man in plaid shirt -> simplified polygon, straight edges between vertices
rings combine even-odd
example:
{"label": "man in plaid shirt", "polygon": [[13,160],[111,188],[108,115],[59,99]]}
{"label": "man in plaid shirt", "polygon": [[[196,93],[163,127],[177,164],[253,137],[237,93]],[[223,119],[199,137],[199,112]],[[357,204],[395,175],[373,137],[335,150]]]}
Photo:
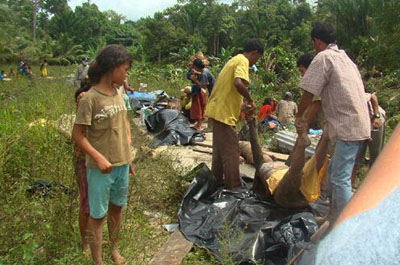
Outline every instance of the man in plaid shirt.
{"label": "man in plaid shirt", "polygon": [[300,86],[304,90],[299,107],[299,111],[296,117],[296,127],[299,134],[304,130],[299,124],[304,111],[312,102],[313,96],[320,96],[322,106],[327,122],[328,135],[331,142],[335,144],[334,153],[331,159],[328,171],[329,181],[329,194],[331,198],[331,205],[330,220],[334,221],[352,196],[351,181],[351,174],[358,151],[364,141],[370,139],[370,123],[367,105],[365,99],[365,92],[361,76],[356,66],[342,49],[341,51],[336,44],[336,29],[330,24],[317,22],[312,29],[311,35],[314,48],[317,53],[302,79]]}

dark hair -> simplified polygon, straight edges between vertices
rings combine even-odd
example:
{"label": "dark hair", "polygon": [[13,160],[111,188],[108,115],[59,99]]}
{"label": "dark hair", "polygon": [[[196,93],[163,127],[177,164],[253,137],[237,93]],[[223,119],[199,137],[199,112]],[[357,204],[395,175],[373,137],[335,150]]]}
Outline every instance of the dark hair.
{"label": "dark hair", "polygon": [[80,84],[80,88],[76,91],[74,96],[75,100],[76,101],[79,95],[83,92],[87,92],[91,87],[91,85],[88,79],[89,78],[86,78],[82,80]]}
{"label": "dark hair", "polygon": [[262,55],[264,52],[264,46],[262,42],[258,39],[250,39],[246,44],[244,48],[244,52],[251,52],[256,50],[257,51]]}
{"label": "dark hair", "polygon": [[336,31],[335,27],[331,24],[326,22],[316,22],[313,27],[311,34],[312,39],[318,39],[322,41],[327,44],[335,43],[336,41]]}
{"label": "dark hair", "polygon": [[95,60],[91,64],[88,71],[88,76],[91,83],[94,84],[98,83],[103,75],[126,63],[132,64],[132,56],[123,46],[119,45],[107,45],[104,49],[100,51]]}
{"label": "dark hair", "polygon": [[304,66],[306,68],[308,68],[312,61],[314,57],[312,54],[304,54],[300,56],[297,61],[297,67]]}
{"label": "dark hair", "polygon": [[263,101],[263,105],[273,105],[271,104],[272,100],[271,98],[270,98],[265,98],[264,103]]}
{"label": "dark hair", "polygon": [[201,59],[195,59],[193,62],[193,66],[194,66],[200,69],[204,69],[205,67],[205,65]]}

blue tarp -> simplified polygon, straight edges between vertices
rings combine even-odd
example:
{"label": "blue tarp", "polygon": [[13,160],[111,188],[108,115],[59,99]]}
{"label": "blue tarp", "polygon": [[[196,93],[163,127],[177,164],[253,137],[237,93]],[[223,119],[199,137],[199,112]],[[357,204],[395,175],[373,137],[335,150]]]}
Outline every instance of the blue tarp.
{"label": "blue tarp", "polygon": [[130,92],[128,92],[128,94],[129,98],[133,99],[144,100],[153,100],[155,99],[155,95],[154,93],[142,92],[135,91],[134,93]]}

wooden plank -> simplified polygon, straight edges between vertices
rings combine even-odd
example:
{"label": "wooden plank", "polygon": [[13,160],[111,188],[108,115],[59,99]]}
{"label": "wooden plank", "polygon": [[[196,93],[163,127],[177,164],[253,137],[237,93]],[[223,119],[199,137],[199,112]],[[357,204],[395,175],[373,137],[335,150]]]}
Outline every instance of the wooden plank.
{"label": "wooden plank", "polygon": [[187,241],[181,233],[178,228],[170,237],[166,243],[165,243],[161,249],[152,259],[148,265],[180,265],[186,255],[193,247],[193,242]]}
{"label": "wooden plank", "polygon": [[212,143],[200,142],[193,142],[193,145],[203,146],[204,147],[208,147],[212,148]]}
{"label": "wooden plank", "polygon": [[[269,156],[273,156],[279,161],[284,161],[284,162],[288,159],[289,155],[275,152],[263,150],[263,153],[269,155]],[[202,142],[193,142],[193,145],[197,145],[199,146],[212,148],[212,143]]]}
{"label": "wooden plank", "polygon": [[193,151],[203,153],[210,154],[214,153],[208,148],[193,148]]}

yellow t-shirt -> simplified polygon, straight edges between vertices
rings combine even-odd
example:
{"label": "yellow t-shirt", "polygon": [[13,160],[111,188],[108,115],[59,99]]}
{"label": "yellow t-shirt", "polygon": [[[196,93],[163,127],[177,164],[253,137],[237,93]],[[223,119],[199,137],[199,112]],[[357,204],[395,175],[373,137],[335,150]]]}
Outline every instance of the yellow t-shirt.
{"label": "yellow t-shirt", "polygon": [[207,104],[206,111],[206,116],[231,126],[235,126],[238,120],[243,99],[242,95],[238,92],[234,84],[235,78],[240,78],[249,83],[249,61],[244,55],[240,54],[228,61],[218,76],[212,93]]}

